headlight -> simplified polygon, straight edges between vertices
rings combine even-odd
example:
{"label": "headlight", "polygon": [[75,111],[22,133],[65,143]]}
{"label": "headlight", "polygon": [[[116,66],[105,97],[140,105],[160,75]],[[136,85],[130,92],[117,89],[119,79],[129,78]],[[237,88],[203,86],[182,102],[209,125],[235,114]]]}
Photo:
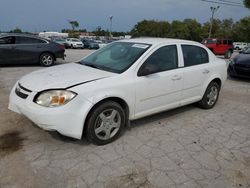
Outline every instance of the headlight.
{"label": "headlight", "polygon": [[71,91],[65,90],[47,90],[49,91],[44,91],[40,93],[35,97],[34,102],[42,106],[49,107],[55,107],[64,105],[73,99],[77,94]]}

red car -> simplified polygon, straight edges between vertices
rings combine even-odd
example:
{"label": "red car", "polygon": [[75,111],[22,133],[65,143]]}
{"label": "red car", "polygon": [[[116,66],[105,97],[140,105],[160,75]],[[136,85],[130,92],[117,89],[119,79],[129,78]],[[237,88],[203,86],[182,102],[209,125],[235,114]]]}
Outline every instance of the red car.
{"label": "red car", "polygon": [[232,55],[234,47],[233,45],[233,41],[228,39],[224,39],[212,38],[210,39],[205,39],[202,41],[202,45],[203,44],[207,47],[216,55],[224,55],[226,59],[227,58],[230,58]]}

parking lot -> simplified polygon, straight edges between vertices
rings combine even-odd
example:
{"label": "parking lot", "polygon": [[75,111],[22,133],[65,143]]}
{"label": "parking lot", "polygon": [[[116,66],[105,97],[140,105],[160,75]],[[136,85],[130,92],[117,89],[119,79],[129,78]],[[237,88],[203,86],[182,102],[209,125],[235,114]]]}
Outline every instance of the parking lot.
{"label": "parking lot", "polygon": [[[0,187],[51,187],[55,188],[68,187],[103,187],[112,188],[163,187],[171,188],[188,187],[192,188],[201,187],[217,188],[250,187],[250,80],[229,78],[221,92],[219,100],[215,107],[210,110],[202,110],[194,105],[190,105],[155,115],[132,122],[131,129],[126,131],[116,142],[103,146],[97,146],[89,143],[85,140],[76,140],[62,136],[57,133],[43,131],[26,118],[8,110],[8,97],[11,89],[16,81],[22,76],[32,71],[44,68],[39,66],[21,66],[0,67]],[[60,60],[57,64],[67,63],[78,60],[91,52],[90,50],[67,50],[67,56],[65,60]]]}

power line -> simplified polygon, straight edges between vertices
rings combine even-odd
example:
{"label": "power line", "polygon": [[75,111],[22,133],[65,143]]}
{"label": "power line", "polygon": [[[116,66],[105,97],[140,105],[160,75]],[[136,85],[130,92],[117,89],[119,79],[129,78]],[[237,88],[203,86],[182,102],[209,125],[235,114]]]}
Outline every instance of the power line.
{"label": "power line", "polygon": [[238,2],[226,0],[218,0],[223,2],[230,3],[239,5],[243,5],[243,4]]}
{"label": "power line", "polygon": [[245,8],[243,5],[242,3],[242,5],[240,4],[235,3],[234,5],[234,3],[230,3],[225,1],[221,1],[221,0],[220,1],[212,0],[202,0],[200,1],[208,2],[212,3],[221,4],[225,5],[238,7]]}

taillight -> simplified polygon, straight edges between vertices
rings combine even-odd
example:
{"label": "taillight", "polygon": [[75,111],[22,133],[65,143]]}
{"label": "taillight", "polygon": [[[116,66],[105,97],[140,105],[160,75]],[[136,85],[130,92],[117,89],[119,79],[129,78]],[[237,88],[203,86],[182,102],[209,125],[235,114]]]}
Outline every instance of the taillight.
{"label": "taillight", "polygon": [[59,48],[63,50],[65,50],[65,46],[63,45],[59,45]]}

